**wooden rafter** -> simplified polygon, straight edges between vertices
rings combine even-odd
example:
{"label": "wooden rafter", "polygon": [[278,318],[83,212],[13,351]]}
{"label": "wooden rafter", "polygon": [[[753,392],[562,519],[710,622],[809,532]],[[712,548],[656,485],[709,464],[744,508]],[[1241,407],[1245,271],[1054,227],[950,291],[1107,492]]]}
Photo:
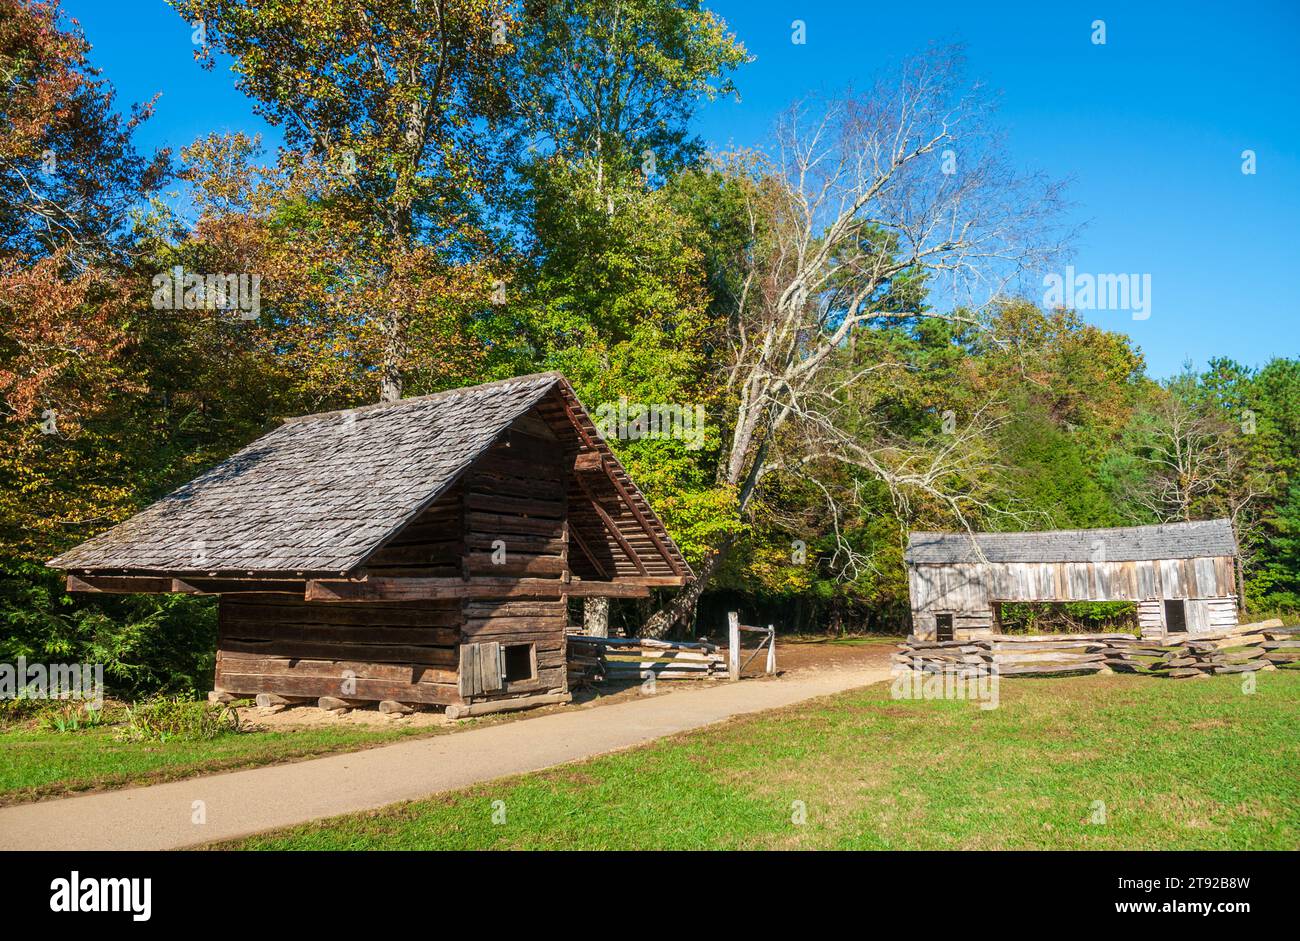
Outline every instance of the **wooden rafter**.
{"label": "wooden rafter", "polygon": [[640,572],[645,573],[644,566],[635,552],[629,551],[630,547],[604,511],[598,506],[598,502],[582,479],[581,473],[585,471],[603,472],[613,485],[621,500],[626,505],[672,571],[678,575],[685,575],[685,568],[673,555],[655,527],[641,509],[632,494],[616,475],[604,447],[589,435],[581,417],[576,410],[569,394],[562,391],[560,397],[567,415],[589,452],[579,453],[575,458],[574,473],[580,485],[607,524],[612,528],[623,547],[635,561]]}
{"label": "wooden rafter", "polygon": [[639,555],[634,549],[605,509],[601,506],[599,501],[591,491],[586,482],[580,475],[574,475],[579,486],[587,497],[593,509],[600,518],[609,532],[613,536],[629,559],[635,566],[641,575],[647,575],[647,570]]}
{"label": "wooden rafter", "polygon": [[648,535],[665,561],[674,572],[679,575],[684,574],[684,570],[672,555],[654,527],[641,511],[631,494],[617,477],[607,462],[602,462],[605,473],[642,528]]}
{"label": "wooden rafter", "polygon": [[600,451],[600,446],[588,433],[579,415],[575,410],[568,394],[562,390],[560,397],[567,416],[580,437],[584,445],[589,449],[596,451]]}
{"label": "wooden rafter", "polygon": [[568,530],[569,535],[584,555],[602,577],[607,578],[611,577],[610,573],[605,567],[602,562],[598,560],[579,532],[576,527],[570,524]]}

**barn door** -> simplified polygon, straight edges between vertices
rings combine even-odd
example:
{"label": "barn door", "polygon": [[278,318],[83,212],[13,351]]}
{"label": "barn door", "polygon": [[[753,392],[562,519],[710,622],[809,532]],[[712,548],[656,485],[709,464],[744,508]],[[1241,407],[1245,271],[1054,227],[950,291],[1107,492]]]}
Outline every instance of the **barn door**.
{"label": "barn door", "polygon": [[1204,632],[1211,629],[1209,602],[1205,600],[1191,599],[1186,602],[1187,624],[1189,632],[1194,633]]}
{"label": "barn door", "polygon": [[479,695],[502,690],[502,673],[500,644],[496,642],[482,643],[461,645],[458,675],[459,692],[463,696]]}

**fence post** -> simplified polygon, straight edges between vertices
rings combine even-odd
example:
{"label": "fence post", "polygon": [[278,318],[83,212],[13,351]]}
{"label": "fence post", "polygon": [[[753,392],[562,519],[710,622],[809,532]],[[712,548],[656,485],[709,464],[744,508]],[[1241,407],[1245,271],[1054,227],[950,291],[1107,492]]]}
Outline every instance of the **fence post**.
{"label": "fence post", "polygon": [[738,612],[733,611],[728,613],[729,632],[728,651],[728,666],[729,678],[734,681],[739,679],[740,671],[740,636]]}
{"label": "fence post", "polygon": [[765,672],[769,675],[775,674],[776,670],[775,639],[775,632],[774,625],[769,624],[769,631],[768,646],[766,668]]}

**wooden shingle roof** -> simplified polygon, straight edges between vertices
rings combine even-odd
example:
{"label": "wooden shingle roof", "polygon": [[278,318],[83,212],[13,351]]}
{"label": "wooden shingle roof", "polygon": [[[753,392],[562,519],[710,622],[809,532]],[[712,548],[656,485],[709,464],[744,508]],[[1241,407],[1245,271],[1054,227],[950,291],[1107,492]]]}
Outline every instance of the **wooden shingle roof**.
{"label": "wooden shingle roof", "polygon": [[559,373],[544,373],[388,403],[292,419],[140,513],[48,562],[55,569],[136,572],[324,575],[348,572],[362,563],[369,552],[412,519],[457,481],[463,471],[515,421],[539,405],[554,389],[573,396],[566,380]]}
{"label": "wooden shingle roof", "polygon": [[1129,561],[1235,556],[1237,552],[1233,529],[1227,519],[1143,526],[1034,532],[963,534],[954,533],[914,532],[910,534],[905,558],[908,564],[967,564],[981,562],[1054,562]]}

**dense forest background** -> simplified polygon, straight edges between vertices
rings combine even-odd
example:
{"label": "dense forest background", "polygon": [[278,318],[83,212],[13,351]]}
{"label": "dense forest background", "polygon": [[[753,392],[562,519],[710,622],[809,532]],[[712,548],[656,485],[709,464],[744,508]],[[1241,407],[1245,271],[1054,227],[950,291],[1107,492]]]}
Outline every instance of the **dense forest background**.
{"label": "dense forest background", "polygon": [[[692,0],[554,5],[490,2],[171,0],[184,21],[205,26],[196,69],[223,53],[257,111],[284,129],[285,147],[272,154],[244,134],[205,137],[176,153],[138,154],[132,136],[150,108],[120,109],[85,40],[53,1],[0,0],[0,659],[103,662],[119,689],[201,688],[210,673],[215,621],[211,600],[164,596],[89,599],[69,596],[43,560],[125,518],[291,416],[551,369],[563,370],[589,407],[620,401],[702,406],[708,418],[702,447],[676,437],[611,441],[697,571],[702,593],[616,610],[626,625],[712,624],[729,605],[801,632],[903,631],[908,601],[901,554],[908,529],[1093,527],[1229,516],[1243,545],[1245,604],[1256,613],[1300,610],[1300,358],[1278,358],[1256,368],[1220,358],[1156,382],[1129,338],[1041,304],[1006,278],[982,302],[956,291],[947,276],[1019,247],[1017,274],[1068,245],[1041,237],[1050,184],[1029,201],[981,125],[955,50],[932,50],[857,97],[800,106],[766,152],[711,154],[687,130],[698,102],[733,92],[748,55],[722,22]],[[250,318],[200,290],[180,309],[159,309],[155,278],[173,270],[259,275],[261,303]],[[950,217],[962,211],[981,238],[918,232],[917,216]],[[977,154],[958,175],[936,170],[948,144]],[[923,142],[862,173],[890,136]]]}

